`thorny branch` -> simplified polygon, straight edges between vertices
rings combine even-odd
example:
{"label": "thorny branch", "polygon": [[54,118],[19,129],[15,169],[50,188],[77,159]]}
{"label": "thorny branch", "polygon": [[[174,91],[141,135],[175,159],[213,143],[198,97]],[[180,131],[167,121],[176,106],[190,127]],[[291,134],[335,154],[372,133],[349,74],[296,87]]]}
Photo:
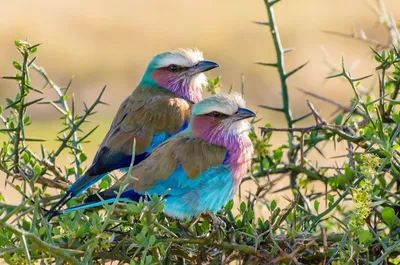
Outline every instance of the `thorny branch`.
{"label": "thorny branch", "polygon": [[[42,196],[45,191],[34,184],[39,184],[65,190],[68,186],[67,179],[54,161],[64,148],[72,150],[76,175],[81,163],[77,155],[81,150],[79,145],[91,132],[80,138],[78,133],[82,117],[75,119],[74,109],[66,105],[66,89],[61,89],[52,82],[41,68],[36,67],[46,81],[56,92],[60,99],[50,103],[64,116],[67,134],[60,138],[61,145],[56,151],[47,155],[43,148],[41,159],[25,146],[19,145],[20,154],[27,154],[29,163],[19,157],[21,172],[15,172],[6,164],[14,158],[6,148],[0,155],[2,163],[0,169],[8,175],[31,185],[33,195],[27,196],[24,190],[18,189],[12,185],[26,199],[19,205],[0,204],[0,228],[1,244],[6,241],[6,247],[0,249],[0,257],[20,257],[29,262],[43,261],[43,253],[51,260],[66,260],[73,264],[83,264],[90,260],[101,262],[116,260],[127,263],[144,261],[146,265],[156,262],[166,253],[167,258],[159,261],[168,264],[183,264],[187,261],[199,264],[205,262],[223,264],[239,260],[242,264],[289,263],[293,264],[356,260],[369,261],[369,254],[381,262],[399,253],[398,241],[392,239],[398,237],[398,228],[387,226],[389,234],[376,229],[377,225],[384,227],[381,208],[399,207],[386,198],[399,199],[394,190],[398,177],[399,153],[394,149],[400,130],[399,124],[392,130],[383,128],[379,116],[385,109],[389,118],[395,108],[399,84],[395,86],[395,92],[389,101],[382,91],[376,102],[363,103],[364,94],[358,93],[357,82],[365,78],[353,78],[345,70],[337,76],[343,76],[349,81],[356,97],[349,107],[319,95],[302,90],[308,95],[336,105],[343,114],[348,112],[348,118],[338,126],[325,121],[311,103],[307,102],[311,112],[299,118],[291,117],[286,79],[307,64],[285,73],[283,54],[291,50],[282,48],[272,8],[279,0],[265,1],[270,21],[257,23],[270,28],[277,55],[277,63],[259,63],[277,69],[282,84],[286,90],[282,99],[282,108],[265,107],[283,114],[287,118],[288,128],[261,128],[264,134],[273,131],[288,132],[291,147],[288,160],[281,159],[282,149],[272,149],[267,141],[256,136],[252,140],[260,140],[262,150],[253,161],[254,170],[242,181],[255,180],[258,192],[249,194],[238,208],[240,214],[234,214],[233,203],[224,207],[218,214],[221,222],[200,217],[189,224],[177,225],[180,221],[173,220],[161,214],[162,198],[155,197],[138,203],[123,204],[111,215],[117,203],[106,207],[106,216],[97,210],[92,214],[80,212],[64,215],[50,225],[41,216],[40,205],[45,199],[48,203],[54,198]],[[375,186],[382,196],[383,203],[371,208],[371,212],[367,219],[369,230],[354,229],[345,222],[335,219],[335,213],[342,214],[346,218],[355,214],[339,208],[341,202],[355,198],[352,193],[364,179],[356,157],[365,153],[378,155],[381,165],[375,169],[377,178],[385,180],[384,185]],[[311,148],[317,148],[317,144],[338,138],[348,141],[348,152],[345,157],[348,164],[326,167],[314,166],[304,157]],[[276,201],[272,201],[265,196],[277,182],[264,177],[274,174],[291,174],[291,186],[297,195],[286,209],[281,210]],[[307,175],[307,181],[320,181],[326,185],[325,191],[303,192],[294,182],[299,175]],[[373,127],[372,136],[352,126],[346,126],[348,119],[354,114],[363,117],[368,124],[365,130]],[[312,115],[316,125],[302,128],[295,128],[295,123]],[[359,244],[359,231],[373,234],[370,244]],[[6,128],[0,130],[11,138],[16,130],[1,116]],[[272,218],[264,219],[254,212],[259,207],[267,208]],[[339,226],[342,233],[327,233],[326,224]],[[381,89],[388,81],[388,71],[381,76]],[[34,165],[42,166],[40,174],[30,174]],[[325,209],[318,208],[319,200],[325,197]],[[383,237],[389,239],[394,245],[380,242]],[[87,116],[94,112],[85,106]],[[338,178],[345,178],[345,183],[338,184]],[[370,108],[380,105],[380,111]],[[267,149],[275,153],[271,157]],[[35,67],[32,59],[28,64]],[[297,161],[300,152],[301,162]],[[98,97],[97,104],[102,103]],[[32,91],[40,91],[30,87]]]}

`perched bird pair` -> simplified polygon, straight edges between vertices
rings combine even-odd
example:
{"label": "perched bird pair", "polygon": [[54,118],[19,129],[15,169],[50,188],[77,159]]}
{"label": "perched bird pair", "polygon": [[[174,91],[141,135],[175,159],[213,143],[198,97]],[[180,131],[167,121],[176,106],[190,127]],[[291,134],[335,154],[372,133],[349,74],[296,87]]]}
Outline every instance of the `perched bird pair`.
{"label": "perched bird pair", "polygon": [[182,219],[194,216],[206,211],[215,212],[234,196],[242,178],[248,170],[253,153],[253,147],[248,135],[250,124],[246,119],[256,115],[245,107],[244,99],[238,94],[220,94],[201,100],[202,86],[207,82],[204,72],[219,66],[215,62],[204,61],[201,52],[197,50],[181,49],[155,56],[150,63],[142,80],[136,89],[122,104],[89,169],[67,190],[65,195],[48,212],[50,217],[66,212],[98,206],[105,202],[110,203],[114,202],[120,188],[118,183],[109,189],[100,193],[102,200],[96,195],[89,196],[84,204],[63,210],[59,210],[68,200],[80,194],[105,176],[110,171],[129,167],[132,159],[131,151],[134,138],[136,141],[134,166],[128,175],[136,178],[129,179],[119,199],[121,201],[137,201],[146,195],[163,194],[168,190],[164,211],[168,215]]}

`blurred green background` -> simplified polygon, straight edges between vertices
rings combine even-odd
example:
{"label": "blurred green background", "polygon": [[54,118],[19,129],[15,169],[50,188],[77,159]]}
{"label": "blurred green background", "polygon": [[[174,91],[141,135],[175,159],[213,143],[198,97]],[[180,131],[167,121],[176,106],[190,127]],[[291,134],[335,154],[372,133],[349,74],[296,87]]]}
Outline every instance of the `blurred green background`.
{"label": "blurred green background", "polygon": [[[250,22],[268,20],[263,0],[221,0],[217,1],[207,0],[142,1],[122,0],[115,2],[102,0],[94,1],[66,1],[22,0],[18,1],[3,1],[0,11],[0,76],[15,74],[11,61],[20,59],[14,45],[15,39],[26,39],[32,43],[43,43],[39,50],[37,64],[45,68],[50,77],[60,86],[65,86],[74,74],[74,79],[71,90],[74,94],[79,107],[82,101],[92,102],[103,86],[108,85],[103,100],[111,105],[101,107],[89,126],[101,125],[92,138],[92,142],[84,146],[90,162],[120,103],[135,87],[140,80],[149,60],[156,54],[181,47],[197,47],[204,52],[205,58],[219,63],[221,67],[208,73],[208,77],[222,75],[222,82],[226,91],[232,84],[235,91],[240,91],[240,77],[243,72],[245,76],[245,97],[250,108],[258,112],[258,116],[263,119],[260,126],[267,122],[277,126],[285,126],[284,116],[256,107],[261,104],[279,107],[281,103],[279,82],[276,69],[255,65],[255,61],[275,62],[275,54],[268,27],[256,25]],[[362,76],[373,73],[374,65],[368,43],[324,33],[323,30],[351,33],[353,28],[359,33],[362,28],[368,37],[386,43],[389,37],[385,28],[378,23],[378,18],[366,0],[286,0],[276,6],[275,11],[284,48],[296,47],[296,51],[286,54],[286,69],[290,70],[309,60],[309,65],[289,79],[290,97],[294,116],[298,117],[309,111],[304,101],[308,98],[295,88],[300,87],[320,94],[346,104],[352,95],[351,88],[342,80],[324,80],[332,72],[326,63],[328,53],[335,67],[340,67],[341,57],[345,57],[347,67],[355,66],[353,75]],[[31,109],[33,124],[28,132],[32,138],[37,137],[49,140],[43,144],[49,151],[56,146],[55,134],[60,129],[57,112],[48,104]],[[17,87],[10,80],[0,80],[0,104],[5,105],[4,99],[15,95]],[[328,117],[334,108],[321,101],[312,100],[323,116]],[[397,0],[385,0],[387,8],[393,12],[394,17],[400,18],[400,8]],[[44,81],[36,74],[32,74],[33,85],[40,88]],[[283,133],[273,135],[273,143],[278,144],[287,137]],[[52,89],[45,89],[44,93],[51,98],[55,98]],[[302,124],[314,123],[311,117]],[[315,156],[313,161],[322,160],[321,156]],[[0,192],[5,187],[1,183]]]}

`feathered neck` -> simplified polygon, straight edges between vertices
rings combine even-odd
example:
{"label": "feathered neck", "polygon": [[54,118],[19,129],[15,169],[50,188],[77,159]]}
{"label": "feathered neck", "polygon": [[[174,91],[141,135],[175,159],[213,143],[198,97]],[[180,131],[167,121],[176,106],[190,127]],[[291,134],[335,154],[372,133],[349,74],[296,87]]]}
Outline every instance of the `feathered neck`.
{"label": "feathered neck", "polygon": [[203,73],[196,75],[198,76],[190,77],[184,75],[180,78],[167,80],[164,84],[160,84],[153,80],[151,76],[153,69],[149,68],[146,72],[138,87],[157,88],[161,88],[165,89],[174,93],[180,97],[193,102],[196,103],[202,100],[202,92],[203,86],[208,82],[206,77]]}
{"label": "feathered neck", "polygon": [[175,93],[181,97],[185,99],[189,100],[195,103],[199,102],[202,98],[202,90],[204,85],[206,84],[207,80],[206,76],[204,74],[200,74],[195,77],[192,78],[184,76],[178,79],[172,80],[166,85],[166,89],[167,89]]}

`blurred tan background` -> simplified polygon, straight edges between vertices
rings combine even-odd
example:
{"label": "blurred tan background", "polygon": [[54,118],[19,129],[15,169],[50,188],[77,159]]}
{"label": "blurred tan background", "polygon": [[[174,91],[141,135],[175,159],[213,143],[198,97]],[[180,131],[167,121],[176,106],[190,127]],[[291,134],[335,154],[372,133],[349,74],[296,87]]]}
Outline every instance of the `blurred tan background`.
{"label": "blurred tan background", "polygon": [[[279,82],[276,69],[254,65],[255,61],[275,62],[275,53],[268,27],[256,25],[250,21],[267,21],[267,14],[262,0],[205,0],[141,1],[127,0],[113,1],[66,1],[23,0],[19,1],[3,1],[0,11],[0,76],[15,74],[11,61],[20,59],[14,45],[15,39],[26,39],[32,43],[44,43],[39,48],[37,64],[45,68],[51,78],[60,86],[65,86],[71,77],[75,76],[71,89],[80,107],[82,101],[92,102],[103,86],[107,84],[104,100],[111,105],[101,107],[99,113],[91,120],[101,125],[85,148],[90,162],[99,143],[108,128],[109,123],[121,101],[132,91],[140,80],[148,62],[155,54],[180,47],[197,47],[203,51],[206,59],[217,61],[221,67],[208,73],[208,77],[221,75],[225,90],[233,84],[236,91],[240,91],[240,74],[245,74],[245,97],[250,107],[258,112],[264,123],[269,122],[276,126],[285,126],[283,115],[258,109],[258,103],[279,107],[281,103]],[[309,64],[289,80],[291,102],[294,116],[298,117],[308,112],[305,102],[307,97],[295,89],[301,87],[347,104],[352,94],[351,88],[342,80],[323,80],[332,73],[324,63],[326,56],[321,47],[328,53],[335,65],[340,66],[342,54],[349,68],[354,62],[359,62],[354,71],[355,76],[367,75],[375,70],[368,44],[358,41],[327,34],[323,30],[351,33],[353,27],[358,30],[362,28],[369,37],[386,43],[388,39],[386,29],[378,23],[378,18],[364,0],[286,0],[276,5],[275,12],[283,44],[285,48],[296,47],[296,51],[286,54],[286,69],[290,70],[309,60]],[[55,139],[55,134],[60,127],[54,123],[59,117],[56,111],[49,111],[50,105],[32,108],[33,125],[28,132],[34,137]],[[0,104],[4,104],[5,97],[16,94],[16,86],[12,81],[0,80]],[[397,0],[386,0],[387,9],[392,11],[395,18],[400,18],[400,6]],[[312,101],[326,118],[334,108],[318,100]],[[276,144],[282,142],[286,134],[275,134],[272,142]],[[33,85],[40,88],[43,82],[37,75],[33,75]],[[12,190],[8,187],[5,193],[7,201],[13,202]],[[43,144],[50,151],[57,143],[51,140]],[[4,176],[0,175],[0,193],[3,189]],[[46,88],[45,94],[52,97],[54,92]],[[314,121],[310,119],[302,124],[310,124]]]}

